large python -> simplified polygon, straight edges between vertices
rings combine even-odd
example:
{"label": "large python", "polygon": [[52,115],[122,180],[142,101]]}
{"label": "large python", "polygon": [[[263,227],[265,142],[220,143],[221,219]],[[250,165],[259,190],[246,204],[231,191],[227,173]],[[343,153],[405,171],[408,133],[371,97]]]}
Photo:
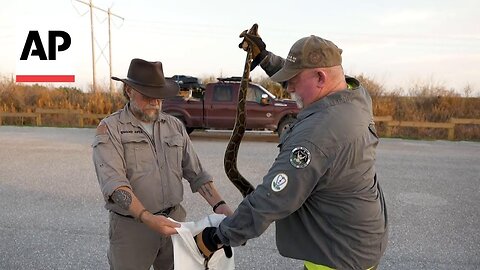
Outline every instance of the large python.
{"label": "large python", "polygon": [[[239,172],[237,166],[237,157],[240,144],[245,132],[246,126],[246,111],[245,104],[247,91],[249,83],[250,71],[252,60],[252,51],[251,47],[247,45],[245,39],[243,42],[243,47],[247,52],[241,83],[238,96],[238,102],[236,114],[236,118],[234,128],[225,152],[224,161],[224,168],[228,178],[241,193],[244,198],[255,189]],[[258,25],[254,24],[247,33],[253,35],[258,35]],[[247,30],[245,30],[239,37],[243,37]]]}

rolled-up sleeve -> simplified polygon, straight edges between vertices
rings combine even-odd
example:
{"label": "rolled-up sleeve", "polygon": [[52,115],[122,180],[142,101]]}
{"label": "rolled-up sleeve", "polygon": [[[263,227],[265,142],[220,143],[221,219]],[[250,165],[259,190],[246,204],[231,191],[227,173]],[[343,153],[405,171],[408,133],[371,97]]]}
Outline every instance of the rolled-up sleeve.
{"label": "rolled-up sleeve", "polygon": [[[108,126],[102,121],[99,126],[92,146],[93,150],[93,161],[101,191],[106,202],[108,202],[111,195],[118,187],[125,186],[130,187],[130,183],[126,177],[123,147],[120,141],[112,135]],[[99,134],[99,128],[103,131]]]}

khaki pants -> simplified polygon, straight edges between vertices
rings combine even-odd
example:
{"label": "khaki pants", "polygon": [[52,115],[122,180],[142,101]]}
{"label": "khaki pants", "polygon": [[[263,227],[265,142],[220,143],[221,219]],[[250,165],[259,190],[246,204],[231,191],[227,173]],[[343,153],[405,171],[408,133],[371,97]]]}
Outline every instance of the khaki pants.
{"label": "khaki pants", "polygon": [[[170,237],[163,236],[147,227],[146,225],[131,218],[120,216],[110,211],[110,217],[109,236],[110,244],[107,256],[111,270],[148,270],[152,264],[155,270],[169,270],[173,269],[173,245]],[[186,216],[185,209],[179,204],[170,214],[169,216],[177,221],[184,221]]]}

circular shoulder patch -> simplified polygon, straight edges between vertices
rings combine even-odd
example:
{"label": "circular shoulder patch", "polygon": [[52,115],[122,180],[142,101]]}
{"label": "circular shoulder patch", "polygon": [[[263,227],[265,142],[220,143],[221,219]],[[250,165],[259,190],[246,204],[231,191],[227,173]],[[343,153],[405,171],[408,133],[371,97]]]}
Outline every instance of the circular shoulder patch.
{"label": "circular shoulder patch", "polygon": [[288,181],[288,177],[287,175],[283,173],[278,173],[273,179],[271,183],[271,189],[276,192],[278,192],[284,189],[287,185]]}
{"label": "circular shoulder patch", "polygon": [[296,147],[291,151],[290,156],[290,164],[296,168],[303,168],[307,167],[311,160],[311,155],[308,149],[304,147]]}

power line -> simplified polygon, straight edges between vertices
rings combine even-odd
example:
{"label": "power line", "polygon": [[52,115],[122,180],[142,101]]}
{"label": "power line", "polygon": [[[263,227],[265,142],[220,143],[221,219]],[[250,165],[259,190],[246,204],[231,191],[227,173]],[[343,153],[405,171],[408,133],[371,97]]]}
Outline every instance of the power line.
{"label": "power line", "polygon": [[[112,63],[111,42],[112,44],[111,37],[111,15],[124,20],[124,18],[118,15],[111,13],[111,9],[105,10],[93,5],[91,0],[88,3],[81,0],[74,0],[89,6],[90,8],[91,35],[92,57],[92,87],[94,92],[96,92],[96,68],[95,63],[96,65],[95,52],[95,41],[93,23],[93,10],[94,8],[108,14],[108,19],[109,41],[109,62],[108,60],[110,75],[110,92],[112,93],[114,90],[114,85],[112,79],[111,80],[112,74]],[[103,55],[103,50],[102,48],[101,55]],[[98,21],[98,16],[97,19]]]}

